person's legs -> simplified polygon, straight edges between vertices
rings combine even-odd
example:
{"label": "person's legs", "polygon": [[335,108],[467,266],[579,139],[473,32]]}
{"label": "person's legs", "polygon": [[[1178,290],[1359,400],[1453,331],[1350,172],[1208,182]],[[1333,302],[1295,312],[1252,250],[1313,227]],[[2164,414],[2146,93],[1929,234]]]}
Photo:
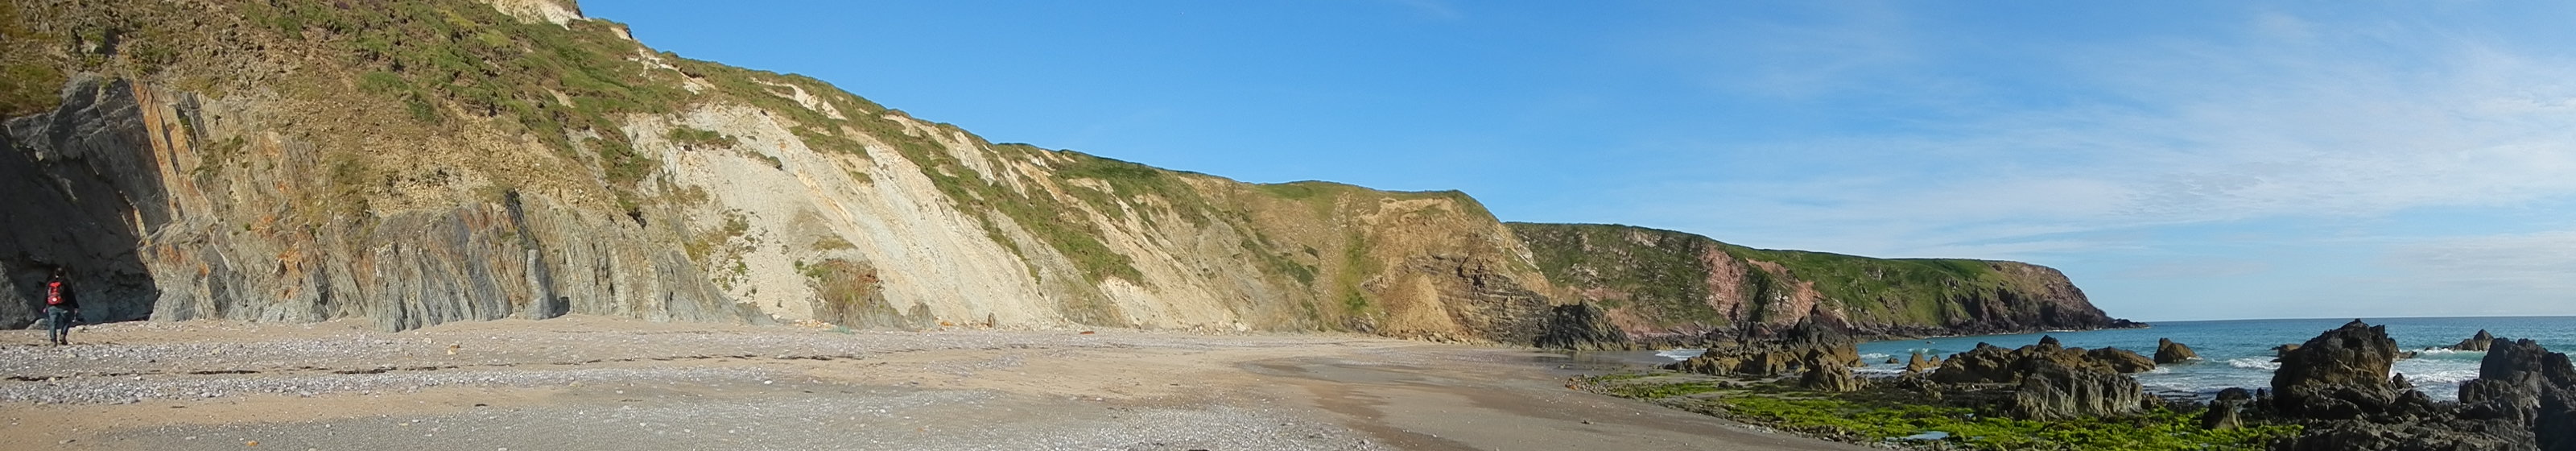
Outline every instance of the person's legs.
{"label": "person's legs", "polygon": [[48,307],[49,337],[54,344],[67,344],[69,330],[72,320],[70,310],[56,307]]}

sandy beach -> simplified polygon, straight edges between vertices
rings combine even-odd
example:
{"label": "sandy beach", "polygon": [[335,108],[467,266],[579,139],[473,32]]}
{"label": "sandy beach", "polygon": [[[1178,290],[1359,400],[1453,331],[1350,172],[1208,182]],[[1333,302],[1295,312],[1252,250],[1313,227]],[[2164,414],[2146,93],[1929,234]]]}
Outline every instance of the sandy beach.
{"label": "sandy beach", "polygon": [[42,331],[8,331],[0,350],[0,449],[516,449],[520,450],[633,449],[1495,450],[1608,449],[1824,450],[1861,448],[1777,434],[1686,412],[1567,389],[1565,377],[1601,369],[1530,350],[1438,344],[1349,335],[1212,335],[1124,330],[845,332],[801,328],[662,323],[579,317],[552,320],[461,323],[399,333],[376,332],[360,324],[123,323],[82,328],[73,346],[42,346]]}

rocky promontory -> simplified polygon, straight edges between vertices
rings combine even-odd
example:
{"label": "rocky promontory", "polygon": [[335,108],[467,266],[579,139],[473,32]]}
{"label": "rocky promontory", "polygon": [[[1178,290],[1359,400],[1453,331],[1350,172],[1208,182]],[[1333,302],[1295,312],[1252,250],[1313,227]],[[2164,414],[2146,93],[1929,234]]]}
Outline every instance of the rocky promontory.
{"label": "rocky promontory", "polygon": [[1819,252],[1755,249],[1684,232],[1616,225],[1508,223],[1533,253],[1540,270],[1568,297],[1599,308],[1609,324],[1639,348],[1697,347],[1790,326],[1811,319],[1840,327],[1852,335],[1873,338],[1995,334],[2136,327],[2143,325],[2109,316],[2088,302],[2083,292],[2056,269],[2019,262],[1945,259],[1881,259]]}

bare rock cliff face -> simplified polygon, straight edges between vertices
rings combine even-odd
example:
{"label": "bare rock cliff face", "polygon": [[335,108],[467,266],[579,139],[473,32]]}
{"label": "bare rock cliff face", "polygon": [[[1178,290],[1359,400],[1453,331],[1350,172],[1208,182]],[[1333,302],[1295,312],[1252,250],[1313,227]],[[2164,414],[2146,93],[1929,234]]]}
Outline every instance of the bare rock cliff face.
{"label": "bare rock cliff face", "polygon": [[[210,119],[245,105],[206,105],[193,95],[172,95],[126,81],[83,77],[66,86],[60,110],[8,121],[10,151],[0,166],[10,173],[12,201],[0,203],[11,232],[0,257],[16,288],[0,295],[0,322],[22,326],[33,320],[33,287],[47,267],[70,267],[90,321],[215,318],[275,321],[312,321],[348,317],[371,317],[390,330],[448,322],[522,316],[541,318],[576,312],[671,320],[746,320],[755,313],[723,298],[701,272],[675,249],[652,245],[653,232],[620,217],[517,196],[404,211],[359,211],[309,203],[297,197],[329,190],[331,164],[312,146],[271,133],[211,146],[201,138],[224,120]],[[295,215],[326,215],[321,222],[351,221],[347,214],[370,215],[362,227],[289,226]],[[261,162],[223,168],[211,152],[244,154]]]}
{"label": "bare rock cliff face", "polygon": [[1217,331],[1351,331],[1406,338],[1600,348],[1682,343],[1717,336],[1764,336],[1808,319],[1874,336],[2117,327],[2053,269],[2008,262],[1886,260],[1733,247],[1690,234],[1598,226],[1505,225],[1463,192],[1387,192],[1324,182],[1254,184],[1020,144],[992,143],[955,126],[915,118],[810,78],[700,62],[642,46],[620,24],[585,17],[567,0],[408,0],[354,6],[319,0],[219,1],[5,2],[0,13],[0,116],[8,117],[1,161],[0,326],[24,327],[35,319],[34,285],[48,267],[72,267],[91,321],[214,318],[269,322],[369,318],[391,331],[455,321],[589,314],[676,321],[822,322],[859,327],[1123,327]]}
{"label": "bare rock cliff face", "polygon": [[1961,260],[1879,259],[1825,253],[1752,249],[1682,232],[1613,225],[1511,223],[1512,230],[1531,248],[1542,271],[1573,301],[1593,306],[1629,340],[1642,346],[1676,346],[1757,337],[1811,318],[1868,336],[1914,336],[1984,334],[2133,327],[2137,324],[2110,317],[2089,303],[2081,291],[2055,269],[2018,262]]}
{"label": "bare rock cliff face", "polygon": [[657,52],[631,41],[622,25],[581,17],[572,2],[421,0],[351,9],[319,1],[217,2],[189,9],[149,0],[7,5],[0,33],[23,42],[67,42],[73,45],[13,47],[0,60],[9,73],[53,74],[0,86],[10,117],[0,164],[0,218],[1,326],[24,327],[35,319],[34,284],[50,266],[72,267],[92,321],[212,318],[264,321],[370,318],[393,331],[455,321],[590,314],[674,321],[819,321],[861,327],[1125,327],[1227,331],[1352,331],[1418,339],[1532,343],[1554,333],[1562,307],[1517,237],[1474,200],[1457,192],[1389,192],[1321,182],[1260,185],[1024,145],[991,143],[951,125],[919,120],[805,77],[744,70]]}

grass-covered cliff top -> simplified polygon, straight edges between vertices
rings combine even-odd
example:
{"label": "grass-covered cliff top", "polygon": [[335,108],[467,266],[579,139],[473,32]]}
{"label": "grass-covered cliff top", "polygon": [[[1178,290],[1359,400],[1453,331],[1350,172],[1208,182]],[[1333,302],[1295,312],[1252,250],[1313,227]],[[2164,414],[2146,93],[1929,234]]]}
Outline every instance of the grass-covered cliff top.
{"label": "grass-covered cliff top", "polygon": [[[1542,271],[1569,289],[1626,294],[1622,297],[1599,299],[1605,307],[1643,309],[1672,326],[1692,320],[1711,325],[1758,323],[1806,313],[1783,311],[1787,300],[1810,288],[1822,308],[1844,308],[1855,323],[1909,326],[1943,326],[1971,320],[1961,301],[1990,297],[1999,290],[2020,292],[2035,298],[2050,285],[2064,280],[2038,280],[2032,273],[2055,277],[2053,271],[2006,271],[2037,267],[2015,262],[1954,259],[1884,259],[1821,252],[1759,249],[1725,243],[1696,234],[1622,225],[1508,223],[1531,248]],[[1712,304],[1742,303],[1741,311],[1719,311]]]}

